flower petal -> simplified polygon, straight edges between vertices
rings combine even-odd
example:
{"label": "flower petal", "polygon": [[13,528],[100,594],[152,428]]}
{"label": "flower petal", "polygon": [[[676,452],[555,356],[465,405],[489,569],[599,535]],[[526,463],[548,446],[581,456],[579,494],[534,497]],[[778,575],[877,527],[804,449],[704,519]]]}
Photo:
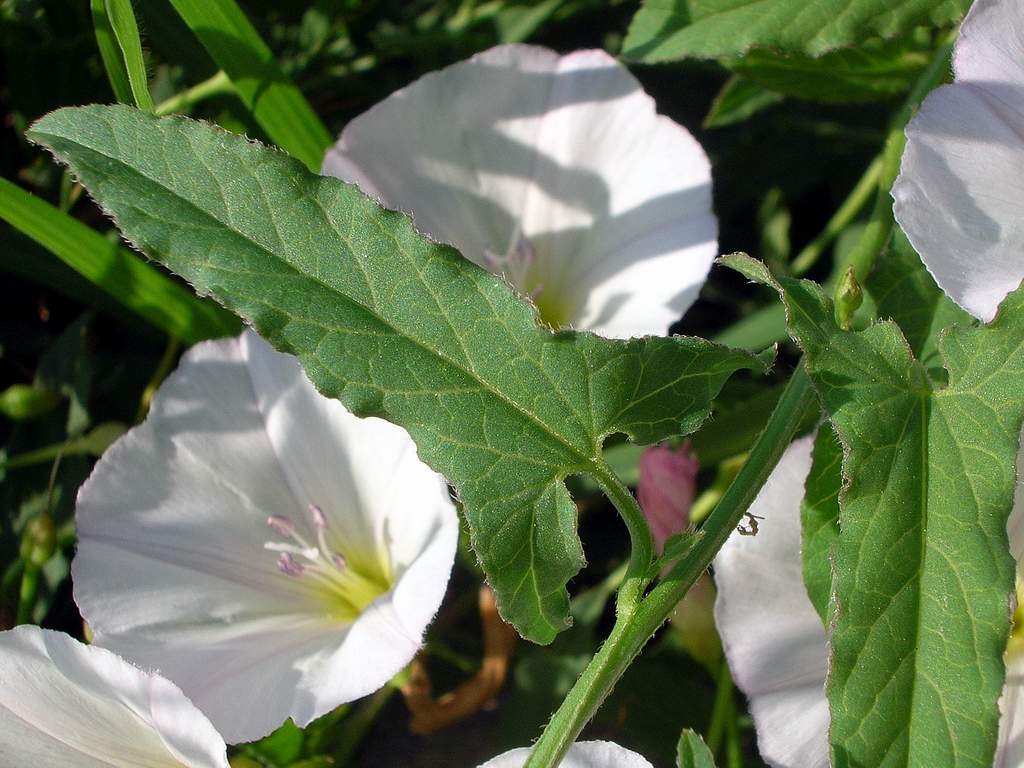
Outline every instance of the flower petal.
{"label": "flower petal", "polygon": [[1016,652],[1007,653],[1006,680],[999,705],[1002,714],[1000,722],[1000,733],[994,768],[1015,768],[1024,764],[1024,689],[1024,653],[1018,648]]}
{"label": "flower petal", "polygon": [[[651,764],[640,755],[611,742],[599,741],[588,741],[574,744],[560,763],[560,768],[652,768]],[[478,768],[522,768],[530,752],[530,748],[518,748],[502,754],[483,764]]]}
{"label": "flower petal", "polygon": [[0,760],[4,765],[33,766],[37,768],[108,768],[112,766],[188,766],[192,768],[228,768],[225,744],[208,720],[173,684],[158,676],[143,672],[104,649],[84,645],[63,634],[26,625],[0,633]]}
{"label": "flower petal", "polygon": [[899,177],[893,189],[896,218],[940,287],[956,302],[983,321],[992,320],[999,302],[1024,279],[1024,110],[1021,106],[1024,93],[1024,16],[1015,0],[977,0],[963,24],[955,55],[956,82],[931,93],[907,128],[907,144]]}
{"label": "flower petal", "polygon": [[[190,350],[156,396],[148,420],[116,443],[103,457],[80,493],[77,510],[79,548],[73,567],[76,600],[96,634],[97,642],[148,668],[157,669],[180,685],[231,742],[252,740],[270,732],[289,716],[301,724],[382,686],[411,659],[444,594],[457,543],[458,523],[445,483],[417,459],[414,445],[404,430],[377,419],[360,420],[317,393],[292,357],[275,353],[251,332],[239,339],[205,343]],[[319,504],[327,520],[328,546],[345,557],[345,568],[369,578],[382,592],[355,620],[342,620],[327,607],[314,579],[283,575],[265,542],[282,538],[265,524],[269,516],[287,517],[307,541],[317,541],[307,505]]]}
{"label": "flower petal", "polygon": [[386,204],[413,214],[420,228],[489,269],[486,253],[506,254],[522,234],[531,242],[535,255],[531,284],[520,289],[536,290],[541,308],[559,305],[555,313],[568,324],[616,337],[663,332],[693,302],[717,251],[717,223],[711,211],[710,167],[702,148],[684,128],[656,113],[654,103],[627,69],[601,50],[581,51],[565,56],[535,46],[509,45],[494,48],[414,82],[351,122],[325,160],[323,171],[354,183]]}
{"label": "flower petal", "polygon": [[828,768],[827,732],[829,719],[825,688],[827,669],[825,628],[805,592],[800,556],[800,505],[804,481],[810,469],[812,438],[802,438],[789,447],[749,510],[763,519],[755,536],[732,535],[713,562],[718,595],[715,617],[735,682],[750,700],[761,754],[771,765],[786,768]]}

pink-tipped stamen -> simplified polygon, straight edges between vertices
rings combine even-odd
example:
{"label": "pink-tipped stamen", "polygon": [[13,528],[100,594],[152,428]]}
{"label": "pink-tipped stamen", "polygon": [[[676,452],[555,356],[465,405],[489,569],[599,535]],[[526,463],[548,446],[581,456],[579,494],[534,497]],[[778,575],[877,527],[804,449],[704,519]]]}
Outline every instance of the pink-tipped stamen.
{"label": "pink-tipped stamen", "polygon": [[280,571],[286,575],[294,577],[301,577],[305,571],[305,567],[300,563],[289,553],[284,552],[279,555],[277,562],[277,566]]}

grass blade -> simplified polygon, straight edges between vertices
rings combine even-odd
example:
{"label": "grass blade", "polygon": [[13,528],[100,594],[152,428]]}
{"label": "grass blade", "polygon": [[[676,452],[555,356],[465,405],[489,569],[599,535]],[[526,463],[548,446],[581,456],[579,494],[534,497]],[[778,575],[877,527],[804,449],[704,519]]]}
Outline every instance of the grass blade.
{"label": "grass blade", "polygon": [[215,305],[192,294],[188,290],[157,271],[126,249],[108,240],[99,233],[4,179],[0,179],[0,218],[48,249],[72,268],[148,322],[187,343],[235,333],[241,328],[238,321]]}
{"label": "grass blade", "polygon": [[278,65],[272,53],[234,0],[171,0],[175,8],[202,43],[217,64],[233,82],[240,97],[272,141],[298,159],[315,172],[319,172],[324,153],[333,140],[331,135],[298,89]]}
{"label": "grass blade", "polygon": [[154,105],[148,86],[148,81],[138,27],[130,0],[92,0],[91,7],[97,39],[102,57],[117,98],[124,103],[133,104],[143,110],[153,112]]}

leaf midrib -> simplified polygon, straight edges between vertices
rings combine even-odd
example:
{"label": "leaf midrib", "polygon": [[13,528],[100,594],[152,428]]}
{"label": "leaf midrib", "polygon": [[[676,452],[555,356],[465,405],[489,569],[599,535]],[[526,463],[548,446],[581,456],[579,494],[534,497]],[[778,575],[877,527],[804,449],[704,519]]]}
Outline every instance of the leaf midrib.
{"label": "leaf midrib", "polygon": [[[252,239],[159,181],[129,165],[119,158],[79,142],[74,142],[85,150],[111,161],[149,183],[154,185],[241,240],[285,266],[293,273],[319,285],[330,293],[343,299],[351,306],[361,311],[397,336],[405,339],[453,368],[478,385],[482,391],[492,396],[525,418],[581,460],[581,467],[565,469],[564,476],[584,468],[592,473],[598,471],[598,456],[584,454],[560,435],[514,400],[488,385],[473,371],[468,370],[439,350],[431,347],[406,331],[400,330],[380,316],[377,312],[345,293],[339,291],[318,278],[299,269],[290,262]],[[350,253],[354,253],[350,243],[331,227],[334,234],[343,242]],[[67,158],[48,143],[49,148],[69,165]],[[545,463],[554,472],[556,479],[563,469]],[[132,205],[147,218],[153,219],[150,213]],[[311,198],[318,208],[323,208],[319,200]],[[35,136],[54,136],[50,134],[34,132]],[[543,370],[543,365],[530,358],[539,369]],[[229,303],[228,298],[217,298],[225,304]],[[73,141],[65,137],[56,136],[58,140]],[[101,203],[101,207],[109,214],[108,208]],[[391,235],[385,230],[381,230],[387,236]],[[536,331],[545,332],[538,327]]]}

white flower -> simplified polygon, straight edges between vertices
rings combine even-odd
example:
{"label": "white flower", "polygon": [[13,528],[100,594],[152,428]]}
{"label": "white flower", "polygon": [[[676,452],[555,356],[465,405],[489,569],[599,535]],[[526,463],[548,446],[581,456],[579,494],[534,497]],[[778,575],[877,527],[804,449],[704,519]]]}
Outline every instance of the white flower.
{"label": "white flower", "polygon": [[[611,742],[597,741],[575,743],[560,763],[560,768],[653,768],[649,762],[638,754]],[[491,759],[478,768],[521,768],[530,754],[530,748],[518,748]]]}
{"label": "white flower", "polygon": [[262,737],[290,717],[302,726],[339,705],[377,690],[410,661],[444,595],[458,539],[457,517],[443,481],[417,458],[414,444],[403,430],[379,419],[359,419],[315,391],[294,358],[277,353],[251,331],[236,339],[204,343],[192,348],[155,397],[148,419],[121,439],[105,454],[80,492],[77,508],[79,547],[73,566],[75,597],[99,644],[148,669],[156,669],[180,686],[231,743]]}
{"label": "white flower", "polygon": [[174,684],[156,675],[143,672],[108,651],[79,643],[67,635],[26,625],[0,633],[0,765],[37,768],[169,768],[176,765],[191,768],[228,768],[225,743],[206,718]]}
{"label": "white flower", "polygon": [[411,213],[423,231],[458,248],[468,259],[505,277],[536,303],[543,319],[554,328],[570,326],[613,337],[663,333],[695,299],[717,252],[717,222],[711,211],[710,167],[703,149],[683,127],[656,113],[654,103],[627,69],[601,50],[586,50],[562,56],[542,47],[506,44],[429,75],[398,91],[350,123],[324,161],[323,172],[356,184],[386,205]]}
{"label": "white flower", "polygon": [[[829,711],[826,695],[827,655],[825,627],[807,595],[802,576],[801,555],[800,503],[805,479],[811,467],[811,437],[795,441],[787,450],[750,509],[763,518],[757,537],[731,536],[713,563],[718,593],[716,619],[736,685],[747,695],[757,731],[760,753],[770,765],[785,768],[828,768]],[[1007,676],[1000,705],[1002,713],[996,767],[1024,765],[1024,703],[1021,697],[1024,673],[1024,638],[1013,638],[1006,654]],[[1012,553],[1019,563],[1024,549],[1024,495],[1019,488],[1008,527]],[[1019,460],[1018,476],[1024,468],[1024,461]]]}
{"label": "white flower", "polygon": [[963,23],[954,58],[956,82],[931,93],[907,128],[907,142],[900,175],[893,189],[896,218],[940,287],[957,303],[983,321],[991,321],[1001,300],[1024,279],[1024,8],[1018,0],[976,0]]}

